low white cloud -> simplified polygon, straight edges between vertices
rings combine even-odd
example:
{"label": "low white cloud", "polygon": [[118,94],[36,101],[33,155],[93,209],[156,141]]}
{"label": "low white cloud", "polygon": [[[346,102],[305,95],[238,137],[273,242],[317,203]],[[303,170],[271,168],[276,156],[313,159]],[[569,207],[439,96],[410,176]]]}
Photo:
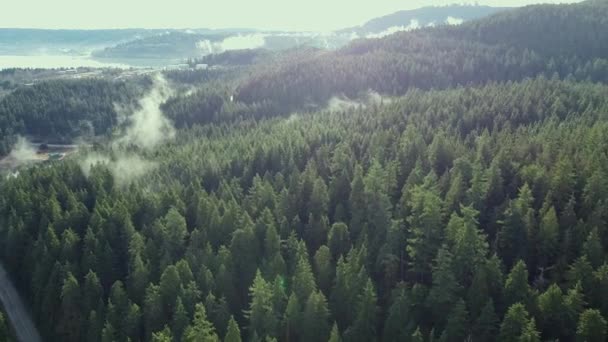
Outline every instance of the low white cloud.
{"label": "low white cloud", "polygon": [[264,47],[267,34],[258,33],[252,34],[231,36],[219,42],[213,42],[209,40],[198,41],[197,46],[204,55],[216,53],[220,53],[225,51],[247,49],[254,49]]}
{"label": "low white cloud", "polygon": [[15,162],[19,164],[31,161],[36,159],[37,151],[33,147],[31,143],[25,138],[21,136],[19,136],[16,143],[10,153],[8,158],[12,158]]}
{"label": "low white cloud", "polygon": [[461,18],[453,17],[452,16],[448,16],[445,21],[446,24],[451,25],[459,25],[463,23],[465,21]]}
{"label": "low white cloud", "polygon": [[143,150],[149,150],[156,147],[161,143],[175,136],[175,129],[171,121],[165,117],[160,108],[161,104],[175,92],[164,78],[159,73],[153,80],[153,85],[150,91],[139,100],[137,110],[121,108],[117,109],[119,116],[119,124],[125,126],[122,132],[109,143],[110,149],[105,152],[89,152],[79,156],[78,163],[85,176],[89,176],[93,167],[98,166],[106,167],[112,175],[117,185],[123,186],[145,175],[156,167],[157,163],[149,160],[135,152],[129,152],[133,146]]}
{"label": "low white cloud", "polygon": [[171,121],[165,117],[160,108],[161,104],[167,100],[173,92],[167,81],[162,76],[156,75],[153,86],[149,93],[139,100],[139,108],[131,113],[124,113],[124,110],[118,110],[122,119],[120,121],[126,120],[128,124],[122,136],[114,141],[114,145],[132,145],[147,149],[154,148],[160,143],[175,136],[175,129]]}
{"label": "low white cloud", "polygon": [[263,47],[265,44],[265,39],[266,35],[262,34],[252,34],[250,35],[242,35],[232,36],[227,38],[222,41],[222,49],[227,50],[252,49]]}
{"label": "low white cloud", "polygon": [[365,37],[367,38],[381,38],[398,32],[409,31],[417,29],[421,27],[419,21],[413,18],[407,26],[394,26],[387,29],[383,31],[378,33],[369,34]]}
{"label": "low white cloud", "polygon": [[112,175],[117,185],[122,186],[126,185],[139,178],[156,168],[157,164],[154,162],[147,160],[140,156],[135,154],[129,154],[122,152],[118,152],[113,156],[104,154],[90,153],[83,156],[78,162],[83,174],[88,177],[90,176],[92,168],[100,166],[106,167]]}
{"label": "low white cloud", "polygon": [[357,108],[362,108],[390,103],[392,99],[383,96],[376,92],[371,91],[356,99],[350,99],[344,96],[334,96],[329,100],[325,109],[327,111],[333,112],[337,112]]}

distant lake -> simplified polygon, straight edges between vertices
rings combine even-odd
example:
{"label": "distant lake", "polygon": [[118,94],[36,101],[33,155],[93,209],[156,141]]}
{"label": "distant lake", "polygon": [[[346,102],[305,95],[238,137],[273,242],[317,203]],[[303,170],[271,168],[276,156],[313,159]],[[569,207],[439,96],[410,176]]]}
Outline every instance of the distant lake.
{"label": "distant lake", "polygon": [[22,56],[0,55],[0,70],[10,68],[68,68],[87,67],[102,68],[106,67],[121,68],[127,68],[131,67],[130,65],[117,62],[108,62],[91,59],[87,56],[48,55],[32,55]]}
{"label": "distant lake", "polygon": [[136,58],[92,58],[89,56],[49,55],[0,55],[0,70],[10,68],[43,68],[47,69],[87,67],[94,68],[120,68],[125,69],[132,68],[162,68],[172,65],[184,63],[184,60],[174,59]]}

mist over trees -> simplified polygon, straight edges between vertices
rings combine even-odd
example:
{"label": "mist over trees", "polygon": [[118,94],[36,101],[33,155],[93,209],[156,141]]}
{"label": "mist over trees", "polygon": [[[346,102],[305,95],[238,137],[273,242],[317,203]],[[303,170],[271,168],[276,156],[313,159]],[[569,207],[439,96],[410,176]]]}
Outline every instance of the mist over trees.
{"label": "mist over trees", "polygon": [[[605,42],[607,5],[599,0],[579,4],[529,7],[461,25],[396,34],[380,40],[360,40],[339,51],[279,58],[271,66],[257,65],[225,78],[197,72],[167,73],[168,80],[191,91],[176,92],[159,107],[177,130],[174,139],[137,152],[156,166],[143,175],[122,182],[106,163],[91,164],[86,174],[76,158],[20,170],[19,176],[0,179],[0,258],[27,302],[45,340],[67,341],[605,341],[608,333],[608,209],[608,92]],[[97,81],[47,82],[31,88],[18,89],[0,101],[0,126],[3,132],[75,136],[79,120],[93,120],[98,134],[113,130],[118,121],[113,102],[136,103],[150,80],[112,83]],[[328,100],[336,96],[356,97],[371,90],[384,94],[378,101],[354,101],[343,106],[327,107]],[[558,39],[549,28],[561,27],[559,19],[574,22]],[[35,122],[52,122],[47,131]],[[4,331],[0,314],[0,341]],[[529,28],[524,38],[520,27]]]}

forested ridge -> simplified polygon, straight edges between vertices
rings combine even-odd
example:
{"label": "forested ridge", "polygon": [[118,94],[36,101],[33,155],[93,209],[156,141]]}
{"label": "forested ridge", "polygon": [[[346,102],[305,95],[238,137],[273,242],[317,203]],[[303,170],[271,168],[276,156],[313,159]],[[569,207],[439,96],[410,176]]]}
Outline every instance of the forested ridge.
{"label": "forested ridge", "polygon": [[[159,107],[177,130],[175,137],[152,149],[130,145],[124,152],[111,144],[84,148],[71,158],[19,170],[18,175],[0,179],[0,258],[26,301],[45,341],[413,341],[606,341],[608,334],[608,100],[605,1],[589,1],[574,5],[533,6],[454,27],[418,30],[375,40],[361,40],[337,52],[295,52],[268,65],[234,70],[229,77],[198,71],[165,73],[169,80],[191,91],[178,92]],[[132,104],[150,87],[149,78],[123,82],[83,81],[48,83],[16,90],[0,101],[0,120],[6,120],[4,113],[15,113],[7,123],[25,115],[52,121],[58,135],[75,136],[80,120],[105,120],[94,126],[99,134],[112,130],[118,119],[114,102]],[[530,49],[529,41],[542,42],[542,26],[530,25],[530,37],[511,42],[508,29],[524,24],[533,16],[541,21],[568,18],[587,34],[564,32],[564,41],[546,40],[561,47]],[[83,165],[86,156],[136,154],[150,165],[145,174],[125,182],[106,164]],[[341,106],[324,105],[334,96],[356,97],[371,90],[381,93],[376,101],[345,101]],[[91,104],[78,115],[49,110],[48,100],[73,109],[91,97]],[[257,53],[237,53],[209,58],[247,60]],[[37,129],[28,118],[15,132]],[[571,36],[577,43],[567,48]]]}
{"label": "forested ridge", "polygon": [[118,124],[117,105],[126,107],[134,105],[135,101],[143,92],[144,86],[136,86],[137,82],[117,82],[91,79],[93,80],[54,80],[19,88],[0,100],[0,156],[7,154],[10,150],[16,135],[30,135],[56,142],[71,142],[73,138],[106,134],[111,132],[112,128]]}
{"label": "forested ridge", "polygon": [[274,67],[272,71],[266,70],[255,74],[237,89],[237,99],[248,103],[264,100],[271,100],[291,109],[312,102],[325,102],[334,94],[343,94],[349,97],[355,97],[369,90],[398,95],[413,87],[426,89],[485,83],[489,81],[516,81],[540,75],[551,77],[556,73],[559,77],[606,82],[608,75],[608,21],[608,4],[604,1],[586,1],[575,5],[539,5],[503,11],[490,17],[468,22],[458,26],[445,26],[399,33],[380,39],[365,39],[357,41],[337,51],[319,55],[312,55],[307,59],[293,61],[285,60]]}

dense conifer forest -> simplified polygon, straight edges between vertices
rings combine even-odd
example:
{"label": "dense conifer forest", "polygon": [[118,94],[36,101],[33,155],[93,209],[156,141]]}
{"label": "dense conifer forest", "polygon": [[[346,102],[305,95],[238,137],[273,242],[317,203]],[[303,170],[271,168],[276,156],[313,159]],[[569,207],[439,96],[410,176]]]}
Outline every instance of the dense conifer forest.
{"label": "dense conifer forest", "polygon": [[[81,156],[19,170],[19,175],[0,179],[0,258],[23,296],[45,341],[361,341],[607,341],[608,330],[608,8],[606,1],[588,1],[573,5],[540,5],[510,11],[454,27],[427,28],[374,40],[360,40],[338,51],[275,56],[265,65],[263,52],[216,56],[208,60],[260,58],[237,72],[190,72],[165,74],[174,85],[197,90],[174,93],[159,107],[177,130],[175,138],[150,149],[130,145],[125,152],[110,144],[87,147],[78,154],[137,154],[150,163],[145,175],[123,179],[104,162],[83,168]],[[116,105],[138,107],[137,100],[152,87],[150,78],[130,80],[51,81],[16,90],[0,100],[1,155],[9,152],[17,133],[72,139],[81,135],[85,125],[96,135],[111,135],[120,120]],[[0,341],[9,332],[0,314]]]}

